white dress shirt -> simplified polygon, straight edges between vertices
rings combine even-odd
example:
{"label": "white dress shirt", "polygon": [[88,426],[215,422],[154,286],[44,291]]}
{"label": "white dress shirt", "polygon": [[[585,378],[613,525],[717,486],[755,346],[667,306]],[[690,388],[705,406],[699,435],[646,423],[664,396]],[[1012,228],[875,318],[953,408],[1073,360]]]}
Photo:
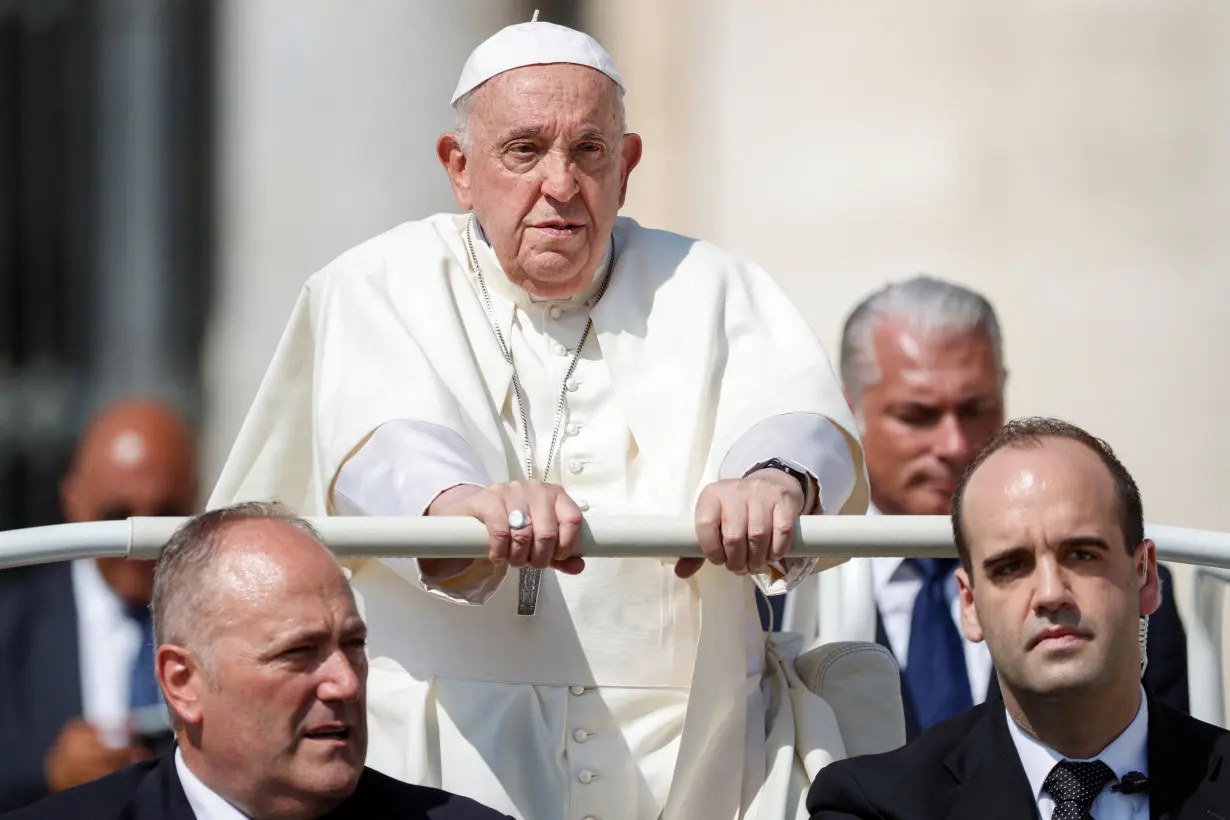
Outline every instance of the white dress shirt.
{"label": "white dress shirt", "polygon": [[247,816],[208,787],[193,773],[183,760],[182,751],[177,747],[174,757],[176,771],[196,820],[248,820]]}
{"label": "white dress shirt", "polygon": [[[1134,771],[1148,776],[1147,736],[1148,718],[1147,700],[1142,686],[1140,693],[1140,705],[1134,718],[1127,728],[1099,754],[1088,760],[1100,760],[1107,764],[1119,779]],[[1046,778],[1057,763],[1066,758],[1025,733],[1009,715],[1008,727],[1036,801],[1041,820],[1051,820],[1056,805],[1051,796],[1041,790]],[[1150,815],[1148,793],[1125,794],[1111,791],[1109,783],[1092,804],[1089,814],[1098,820],[1149,820]]]}
{"label": "white dress shirt", "polygon": [[125,614],[123,601],[107,585],[92,558],[72,562],[72,585],[77,615],[78,646],[83,717],[99,731],[103,743],[116,748],[128,745],[127,727],[131,667],[141,641],[141,631],[138,625]]}
{"label": "white dress shirt", "polygon": [[[908,667],[908,653],[914,604],[923,584],[921,573],[904,559],[895,557],[879,557],[871,559],[876,601],[890,647],[902,668]],[[974,643],[966,640],[962,634],[966,667],[974,705],[983,702],[986,698],[993,666],[991,658],[984,642]],[[952,618],[960,635],[961,621],[958,581],[951,574],[945,583],[944,594],[951,608]]]}

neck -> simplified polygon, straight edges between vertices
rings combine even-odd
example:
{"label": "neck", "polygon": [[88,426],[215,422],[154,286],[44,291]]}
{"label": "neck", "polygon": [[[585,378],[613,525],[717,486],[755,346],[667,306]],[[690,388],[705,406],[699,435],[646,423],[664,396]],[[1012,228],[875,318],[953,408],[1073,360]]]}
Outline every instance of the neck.
{"label": "neck", "polygon": [[180,748],[184,764],[208,789],[236,808],[246,817],[256,820],[316,820],[324,816],[341,804],[343,800],[313,801],[309,804],[298,798],[280,791],[260,787],[248,788],[246,784],[236,784],[214,767],[209,766],[201,749],[183,742],[182,733]]}
{"label": "neck", "polygon": [[1080,760],[1094,758],[1127,729],[1139,710],[1141,693],[1139,682],[1130,676],[1122,676],[1123,684],[1117,683],[1109,693],[1105,690],[1044,696],[1021,692],[1012,692],[1008,686],[1003,686],[1003,696],[1008,714],[1025,733],[1067,758]]}

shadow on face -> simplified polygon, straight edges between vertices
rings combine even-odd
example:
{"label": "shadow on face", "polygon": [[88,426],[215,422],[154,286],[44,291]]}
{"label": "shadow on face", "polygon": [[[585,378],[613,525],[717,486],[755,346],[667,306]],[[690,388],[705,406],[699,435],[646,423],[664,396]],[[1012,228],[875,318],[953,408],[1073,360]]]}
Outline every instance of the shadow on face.
{"label": "shadow on face", "polygon": [[1130,554],[1124,540],[1119,503],[1109,471],[1089,448],[1071,439],[1047,438],[1036,446],[1009,446],[992,454],[970,478],[963,501],[964,531],[970,550],[971,572],[960,571],[963,626],[969,640],[986,640],[1006,695],[1052,697],[1070,693],[1110,693],[1117,687],[1135,688],[1139,680],[1138,619],[1156,609],[1160,600],[1154,546],[1147,540]]}
{"label": "shadow on face", "polygon": [[862,435],[874,504],[882,512],[888,514],[947,515],[959,479],[980,449],[1004,423],[1003,389],[999,366],[989,337],[984,330],[944,335],[920,333],[899,319],[883,320],[875,329],[875,346],[881,379],[864,391],[857,406],[862,420]]}

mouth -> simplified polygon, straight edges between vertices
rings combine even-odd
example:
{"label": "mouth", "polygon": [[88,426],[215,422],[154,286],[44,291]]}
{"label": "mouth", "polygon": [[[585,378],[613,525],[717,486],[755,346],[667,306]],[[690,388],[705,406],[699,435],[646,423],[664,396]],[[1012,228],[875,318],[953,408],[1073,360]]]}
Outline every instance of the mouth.
{"label": "mouth", "polygon": [[353,731],[349,726],[342,724],[328,724],[304,732],[304,738],[309,740],[337,744],[347,744],[353,736]]}
{"label": "mouth", "polygon": [[574,223],[561,220],[552,220],[534,224],[529,227],[552,236],[563,237],[569,237],[578,234],[585,229],[585,225],[581,223]]}
{"label": "mouth", "polygon": [[1051,649],[1057,649],[1072,646],[1089,639],[1090,635],[1086,632],[1073,628],[1056,628],[1042,631],[1031,639],[1029,649],[1040,647]]}

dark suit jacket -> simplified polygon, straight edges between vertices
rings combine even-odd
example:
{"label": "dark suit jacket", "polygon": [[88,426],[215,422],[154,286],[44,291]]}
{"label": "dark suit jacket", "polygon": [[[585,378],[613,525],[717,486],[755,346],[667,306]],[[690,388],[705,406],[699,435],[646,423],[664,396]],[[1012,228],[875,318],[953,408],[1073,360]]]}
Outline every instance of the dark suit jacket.
{"label": "dark suit jacket", "polygon": [[[1172,594],[1165,594],[1160,608],[1151,616],[1147,649],[1148,664],[1142,681],[1152,695],[1162,703],[1185,714],[1190,711],[1187,666],[1187,648],[1185,631]],[[907,740],[911,740],[920,734],[911,697],[903,675],[902,682],[902,696],[905,709]],[[988,701],[1002,699],[996,674],[992,671],[986,697]],[[892,651],[881,619],[877,610],[876,642]],[[1165,567],[1158,565],[1159,573],[1164,589],[1172,589],[1171,573]]]}
{"label": "dark suit jacket", "polygon": [[[128,767],[114,774],[57,794],[22,809],[2,816],[8,820],[66,820],[70,818],[89,818],[93,820],[195,820],[175,767],[173,752]],[[326,816],[335,820],[394,818],[401,820],[511,820],[507,816],[468,799],[435,789],[407,784],[368,768],[364,770],[356,790],[339,808]]]}
{"label": "dark suit jacket", "polygon": [[[985,703],[938,725],[898,750],[835,762],[822,769],[810,789],[806,804],[814,820],[1037,820],[1036,803],[1007,726],[1008,719],[1001,701]],[[1152,820],[1230,819],[1230,771],[1222,763],[1230,749],[1226,731],[1167,707],[1149,697],[1148,750],[1150,808]]]}
{"label": "dark suit jacket", "polygon": [[69,563],[50,564],[0,570],[0,755],[0,811],[16,808],[37,800],[47,793],[42,769],[44,757],[64,724],[82,713],[77,617]]}

